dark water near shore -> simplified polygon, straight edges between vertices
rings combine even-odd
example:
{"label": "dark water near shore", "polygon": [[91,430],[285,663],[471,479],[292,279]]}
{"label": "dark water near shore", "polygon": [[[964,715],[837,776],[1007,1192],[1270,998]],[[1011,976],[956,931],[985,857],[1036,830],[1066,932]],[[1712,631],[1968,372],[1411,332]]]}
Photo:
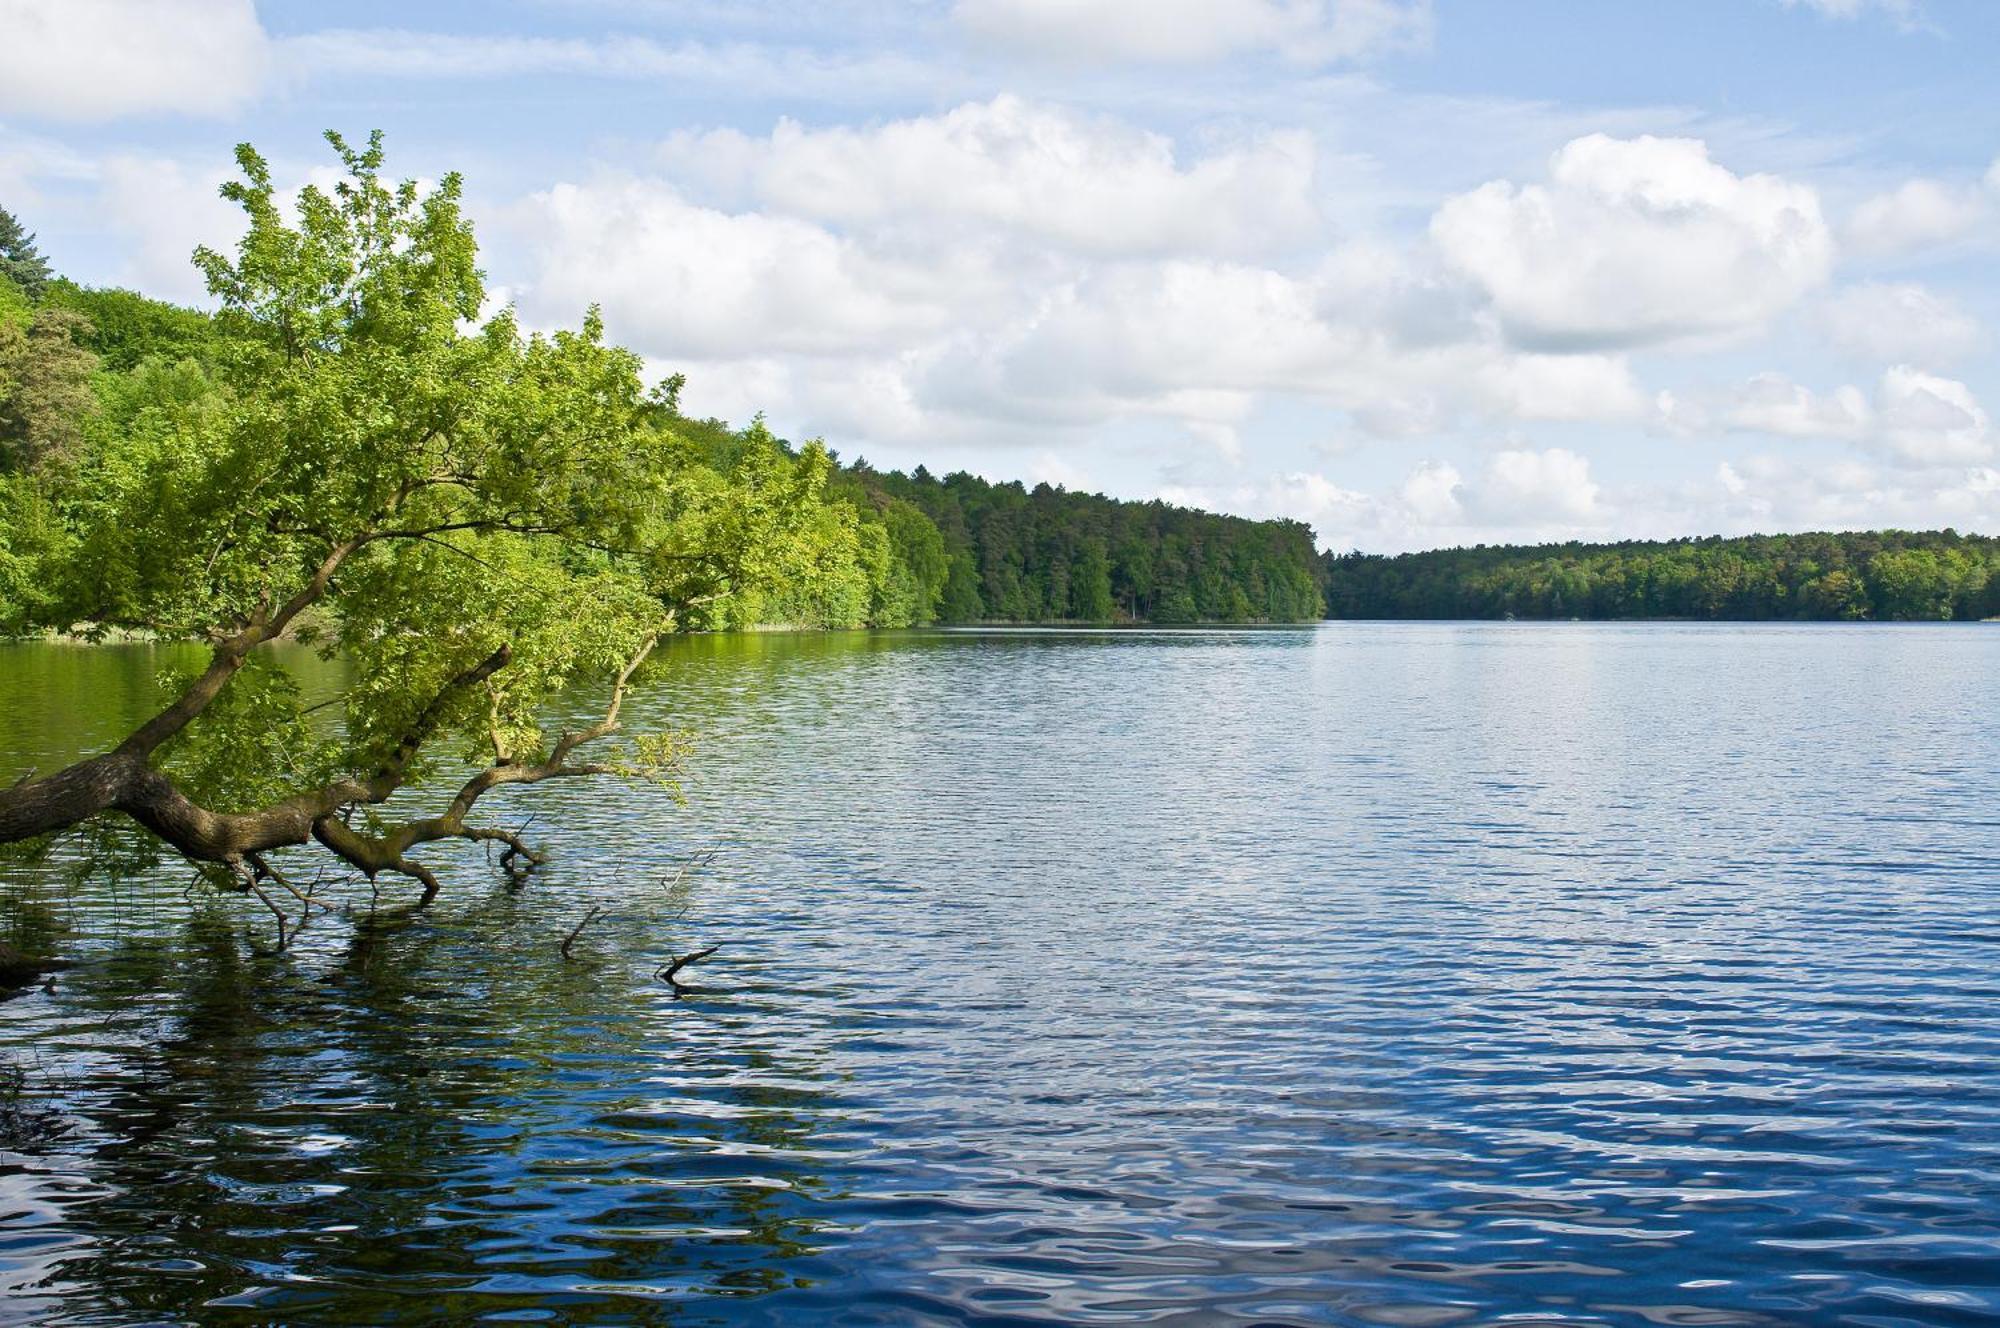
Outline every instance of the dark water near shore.
{"label": "dark water near shore", "polygon": [[[665,656],[641,710],[702,732],[686,809],[635,789],[572,785],[510,803],[559,856],[518,893],[474,854],[434,851],[448,894],[422,918],[325,917],[284,957],[254,954],[269,921],[235,899],[183,898],[184,873],[109,890],[0,867],[0,934],[59,944],[81,967],[0,1006],[0,1058],[25,1068],[29,1105],[59,1105],[65,1133],[36,1156],[0,1154],[0,1321],[54,1324],[555,1323],[1968,1324],[2000,1322],[2000,628],[1340,624],[1316,630],[1155,634],[905,634],[684,640]],[[77,721],[106,735],[146,701],[147,650],[0,646],[0,766],[58,761]],[[683,1001],[651,978],[666,952],[721,942]],[[722,849],[677,912],[661,879],[702,845]],[[593,898],[611,906],[565,964],[556,948]]]}

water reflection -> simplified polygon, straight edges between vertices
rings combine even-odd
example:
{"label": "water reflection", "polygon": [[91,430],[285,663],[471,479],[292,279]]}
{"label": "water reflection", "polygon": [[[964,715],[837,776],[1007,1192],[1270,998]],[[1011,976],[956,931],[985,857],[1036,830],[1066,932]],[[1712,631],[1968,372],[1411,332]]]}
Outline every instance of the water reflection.
{"label": "water reflection", "polygon": [[165,1322],[194,1313],[202,1322],[465,1322],[513,1309],[551,1311],[567,1322],[630,1321],[633,1295],[666,1302],[691,1293],[751,1293],[793,1283],[814,1224],[795,1198],[819,1188],[812,1138],[821,1103],[813,1052],[784,1044],[782,1016],[766,1020],[741,996],[698,1012],[704,1031],[618,955],[570,965],[517,951],[509,939],[545,921],[500,891],[458,919],[346,927],[337,942],[290,957],[251,957],[238,918],[202,908],[180,928],[119,941],[58,997],[62,1015],[42,1028],[39,1051],[57,1059],[77,1117],[64,1153],[35,1162],[29,1175],[71,1168],[87,1187],[61,1200],[61,1226],[92,1238],[47,1267],[41,1322]]}
{"label": "water reflection", "polygon": [[[0,1007],[7,1050],[30,1061],[73,1118],[60,1152],[0,1161],[7,1316],[29,1322],[1319,1323],[1953,1324],[2000,1317],[2000,1041],[1992,909],[2000,862],[1988,789],[2000,728],[1981,691],[2000,663],[2000,636],[1979,630],[1337,626],[1317,633],[779,635],[678,642],[639,718],[695,726],[704,742],[685,811],[600,788],[541,789],[519,807],[558,831],[552,869],[522,891],[464,860],[429,916],[322,918],[289,956],[254,956],[243,940],[263,919],[157,880],[97,893],[15,873],[5,926],[89,957],[84,967]],[[692,849],[725,849],[677,919],[661,883]],[[723,941],[681,1002],[650,976],[664,956]],[[557,946],[593,898],[612,905],[565,964]]]}

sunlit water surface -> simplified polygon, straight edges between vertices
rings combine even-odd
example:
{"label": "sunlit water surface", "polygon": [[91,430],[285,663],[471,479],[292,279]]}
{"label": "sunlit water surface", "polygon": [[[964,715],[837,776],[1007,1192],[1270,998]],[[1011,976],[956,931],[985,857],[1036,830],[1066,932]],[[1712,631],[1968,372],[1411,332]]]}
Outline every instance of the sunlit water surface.
{"label": "sunlit water surface", "polygon": [[[1974,1324],[2000,1320],[2000,628],[1353,624],[1284,632],[770,636],[679,641],[651,674],[637,720],[699,730],[685,809],[641,788],[551,785],[492,810],[557,850],[551,867],[517,892],[474,851],[432,850],[448,892],[427,916],[369,921],[364,886],[279,957],[255,902],[184,892],[185,872],[114,889],[6,867],[5,933],[83,958],[81,967],[0,1006],[0,1055],[25,1069],[29,1105],[57,1105],[65,1132],[36,1155],[0,1155],[0,1319],[47,1324],[549,1323]],[[0,647],[0,748],[15,773],[107,737],[144,704],[156,651]],[[666,954],[720,942],[685,1000],[652,978]],[[664,882],[688,853],[722,849],[675,905]],[[563,961],[557,949],[592,900],[610,906]]]}

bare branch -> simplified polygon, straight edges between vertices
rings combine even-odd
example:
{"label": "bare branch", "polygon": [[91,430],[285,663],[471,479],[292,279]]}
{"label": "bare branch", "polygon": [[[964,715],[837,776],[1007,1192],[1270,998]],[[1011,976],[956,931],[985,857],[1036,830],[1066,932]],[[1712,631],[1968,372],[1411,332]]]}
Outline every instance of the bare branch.
{"label": "bare branch", "polygon": [[656,972],[656,978],[667,983],[673,990],[677,999],[686,993],[697,989],[679,982],[676,977],[684,968],[712,956],[722,947],[722,942],[687,955],[674,957]]}
{"label": "bare branch", "polygon": [[575,927],[569,933],[560,946],[561,956],[566,960],[571,958],[572,947],[584,931],[603,911],[600,905],[592,905]]}

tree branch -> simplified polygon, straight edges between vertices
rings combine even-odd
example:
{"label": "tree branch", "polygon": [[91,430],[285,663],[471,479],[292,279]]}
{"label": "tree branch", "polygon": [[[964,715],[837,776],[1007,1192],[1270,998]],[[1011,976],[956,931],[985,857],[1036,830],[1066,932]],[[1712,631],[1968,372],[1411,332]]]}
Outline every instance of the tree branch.
{"label": "tree branch", "polygon": [[[495,788],[612,772],[608,765],[571,760],[578,748],[615,734],[630,681],[656,646],[657,633],[648,637],[620,669],[602,720],[585,730],[561,734],[546,761],[523,764],[501,756],[466,781],[439,815],[408,821],[379,836],[364,835],[332,814],[332,808],[312,825],[313,837],[371,877],[386,869],[415,877],[424,883],[426,901],[436,893],[435,879],[408,858],[409,851],[423,844],[452,839],[506,844],[501,861],[510,874],[526,875],[546,860],[514,832],[469,825],[467,819],[480,799]],[[380,796],[353,801],[380,802],[394,786]]]}

